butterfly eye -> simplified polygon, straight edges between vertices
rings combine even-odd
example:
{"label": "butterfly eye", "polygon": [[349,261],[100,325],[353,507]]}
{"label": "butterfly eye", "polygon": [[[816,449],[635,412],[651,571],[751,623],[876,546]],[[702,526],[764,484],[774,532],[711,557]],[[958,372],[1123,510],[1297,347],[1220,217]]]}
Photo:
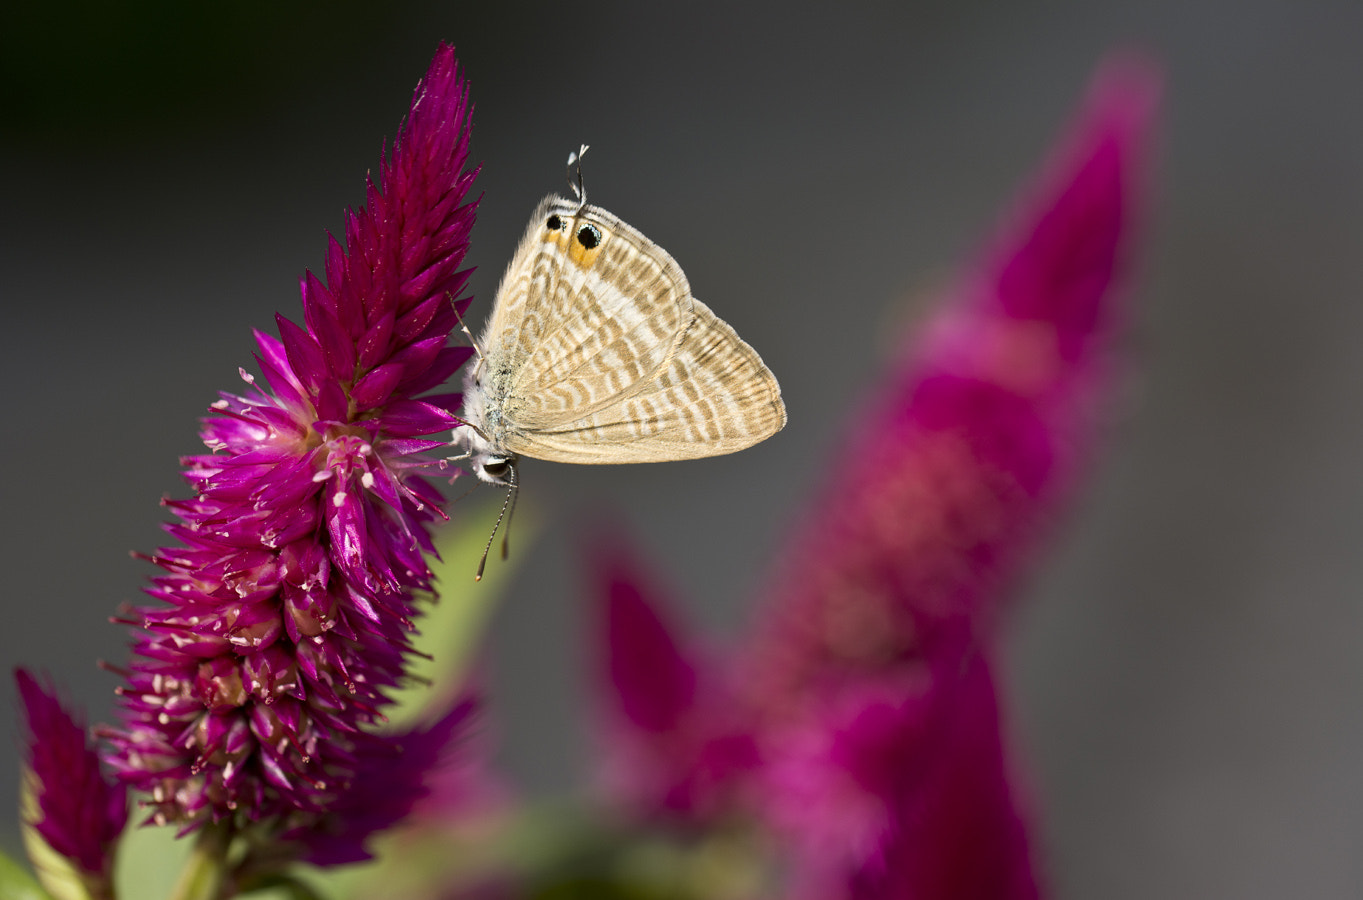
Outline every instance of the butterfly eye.
{"label": "butterfly eye", "polygon": [[547,229],[551,231],[557,231],[561,229],[562,223],[558,215],[550,215],[546,222]]}
{"label": "butterfly eye", "polygon": [[503,459],[492,459],[483,463],[482,469],[485,474],[494,479],[501,479],[507,474],[511,464],[509,460]]}
{"label": "butterfly eye", "polygon": [[601,232],[596,226],[589,224],[584,224],[578,231],[576,235],[579,243],[586,249],[590,250],[596,248],[601,242]]}

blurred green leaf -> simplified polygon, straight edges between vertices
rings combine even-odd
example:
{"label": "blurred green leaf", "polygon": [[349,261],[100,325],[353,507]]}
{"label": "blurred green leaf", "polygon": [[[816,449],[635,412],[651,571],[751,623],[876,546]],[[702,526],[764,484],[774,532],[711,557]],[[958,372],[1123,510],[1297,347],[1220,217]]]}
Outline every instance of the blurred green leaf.
{"label": "blurred green leaf", "polygon": [[43,891],[36,881],[21,864],[4,853],[0,851],[0,900],[51,900],[50,896]]}
{"label": "blurred green leaf", "polygon": [[[461,502],[458,506],[458,518],[436,534],[436,546],[441,558],[432,561],[439,598],[418,622],[420,633],[412,641],[418,653],[409,669],[413,679],[409,686],[394,693],[395,707],[389,715],[395,726],[407,725],[420,718],[429,702],[446,697],[463,686],[490,615],[510,582],[519,556],[529,550],[538,529],[533,508],[518,510],[515,521],[517,550],[506,563],[497,558],[490,559],[481,582],[472,579],[500,505],[500,499],[494,502]],[[496,545],[491,556],[498,556]]]}
{"label": "blurred green leaf", "polygon": [[175,827],[130,827],[123,835],[115,865],[115,885],[120,898],[149,898],[166,897],[174,887],[188,861],[194,845],[193,836],[177,840]]}
{"label": "blurred green leaf", "polygon": [[301,879],[285,875],[272,877],[267,883],[238,895],[251,900],[325,900],[329,895],[320,892],[311,885]]}

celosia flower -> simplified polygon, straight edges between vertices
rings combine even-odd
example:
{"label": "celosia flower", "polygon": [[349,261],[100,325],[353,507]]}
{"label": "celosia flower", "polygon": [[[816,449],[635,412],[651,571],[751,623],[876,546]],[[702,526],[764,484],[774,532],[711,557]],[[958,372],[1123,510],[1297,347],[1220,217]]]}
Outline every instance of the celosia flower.
{"label": "celosia flower", "polygon": [[423,439],[455,427],[459,394],[421,395],[444,384],[473,351],[446,345],[457,320],[454,304],[471,270],[460,270],[477,204],[464,201],[476,171],[466,171],[470,105],[452,50],[443,44],[415,93],[407,120],[367,193],[367,206],[345,216],[345,246],[331,239],[323,281],[309,272],[301,281],[304,327],[278,316],[280,339],[256,333],[263,386],[242,371],[253,390],[244,396],[223,393],[201,433],[212,453],[184,460],[194,498],[166,503],[181,519],[166,528],[180,543],[151,557],[164,571],[146,592],[163,603],[136,609],[135,657],[121,691],[122,728],[110,732],[107,759],[126,783],[148,794],[154,820],[189,828],[228,817],[303,829],[348,795],[378,756],[370,728],[381,720],[387,691],[402,679],[418,595],[431,589],[429,523],[439,512],[440,494],[418,474],[445,438]]}
{"label": "celosia flower", "polygon": [[[871,477],[838,486],[816,510],[773,596],[770,617],[750,648],[755,703],[767,712],[766,741],[783,788],[768,791],[770,814],[807,841],[800,861],[832,882],[813,890],[823,896],[894,897],[1030,897],[1036,895],[1016,789],[1010,787],[990,670],[998,605],[1027,563],[1040,531],[1077,476],[1099,420],[1098,402],[1112,375],[1111,342],[1119,312],[1117,276],[1129,236],[1141,150],[1154,106],[1155,80],[1146,68],[1123,61],[1102,73],[1070,139],[1056,155],[1035,195],[961,284],[920,347],[912,350],[857,433],[855,443]],[[798,760],[783,752],[802,747],[792,736],[812,732],[826,736],[824,752]],[[821,839],[834,820],[863,843],[839,847]],[[802,794],[828,797],[831,803],[788,802]],[[803,791],[791,790],[791,773],[803,769]],[[820,881],[806,871],[801,884]]]}
{"label": "celosia flower", "polygon": [[[128,818],[126,787],[106,779],[83,723],[62,707],[53,690],[43,688],[29,673],[19,668],[15,676],[29,732],[27,762],[24,775],[25,796],[24,825],[70,864],[87,893],[96,897],[109,895],[113,850]],[[62,875],[43,868],[45,854],[33,844],[29,833],[30,853],[45,881]]]}
{"label": "celosia flower", "polygon": [[[1101,417],[1098,405],[1112,381],[1121,264],[1129,241],[1145,139],[1156,104],[1157,79],[1144,65],[1123,60],[1102,72],[1070,138],[1055,155],[1036,191],[978,264],[965,273],[928,334],[908,347],[860,423],[847,431],[864,476],[838,480],[811,512],[770,595],[765,617],[738,657],[744,664],[732,690],[745,698],[760,760],[746,789],[727,796],[756,800],[755,814],[788,843],[795,896],[878,898],[1028,898],[1038,895],[1017,784],[1007,759],[992,672],[996,621],[1004,595],[1026,568],[1043,527],[1076,481]],[[665,780],[685,784],[697,762],[662,745],[651,762],[674,767]],[[658,746],[635,714],[634,747]],[[626,698],[639,687],[616,679],[615,691]],[[705,708],[706,697],[687,697],[689,708]],[[652,702],[666,703],[669,692],[658,690]]]}

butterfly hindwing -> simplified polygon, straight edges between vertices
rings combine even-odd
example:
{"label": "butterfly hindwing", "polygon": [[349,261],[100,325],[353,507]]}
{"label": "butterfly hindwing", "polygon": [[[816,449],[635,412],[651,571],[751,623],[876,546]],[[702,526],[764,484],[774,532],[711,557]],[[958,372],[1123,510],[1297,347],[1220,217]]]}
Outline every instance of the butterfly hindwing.
{"label": "butterfly hindwing", "polygon": [[705,305],[693,300],[694,317],[673,354],[649,382],[580,418],[543,430],[517,433],[508,448],[526,456],[560,462],[599,464],[649,462],[699,458],[735,452],[764,440],[784,427],[786,416],[777,381],[755,351]]}

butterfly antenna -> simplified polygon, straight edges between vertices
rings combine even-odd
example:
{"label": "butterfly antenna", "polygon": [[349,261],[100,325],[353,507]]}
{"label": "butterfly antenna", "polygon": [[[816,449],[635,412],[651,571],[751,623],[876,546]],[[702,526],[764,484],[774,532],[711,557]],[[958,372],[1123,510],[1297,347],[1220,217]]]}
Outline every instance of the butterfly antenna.
{"label": "butterfly antenna", "polygon": [[502,560],[507,560],[509,556],[509,534],[519,492],[518,469],[514,465],[509,468],[509,479],[511,486],[509,511],[507,511],[506,526],[503,532],[503,543],[501,552]]}
{"label": "butterfly antenna", "polygon": [[507,514],[509,506],[510,508],[517,492],[517,483],[515,473],[515,466],[513,462],[509,468],[510,474],[508,492],[501,511],[485,546],[475,577],[475,581],[481,581],[489,552],[496,534]]}
{"label": "butterfly antenna", "polygon": [[590,146],[583,143],[577,151],[570,153],[567,163],[569,184],[579,202],[579,211],[585,207],[587,198],[581,168],[581,160]]}

